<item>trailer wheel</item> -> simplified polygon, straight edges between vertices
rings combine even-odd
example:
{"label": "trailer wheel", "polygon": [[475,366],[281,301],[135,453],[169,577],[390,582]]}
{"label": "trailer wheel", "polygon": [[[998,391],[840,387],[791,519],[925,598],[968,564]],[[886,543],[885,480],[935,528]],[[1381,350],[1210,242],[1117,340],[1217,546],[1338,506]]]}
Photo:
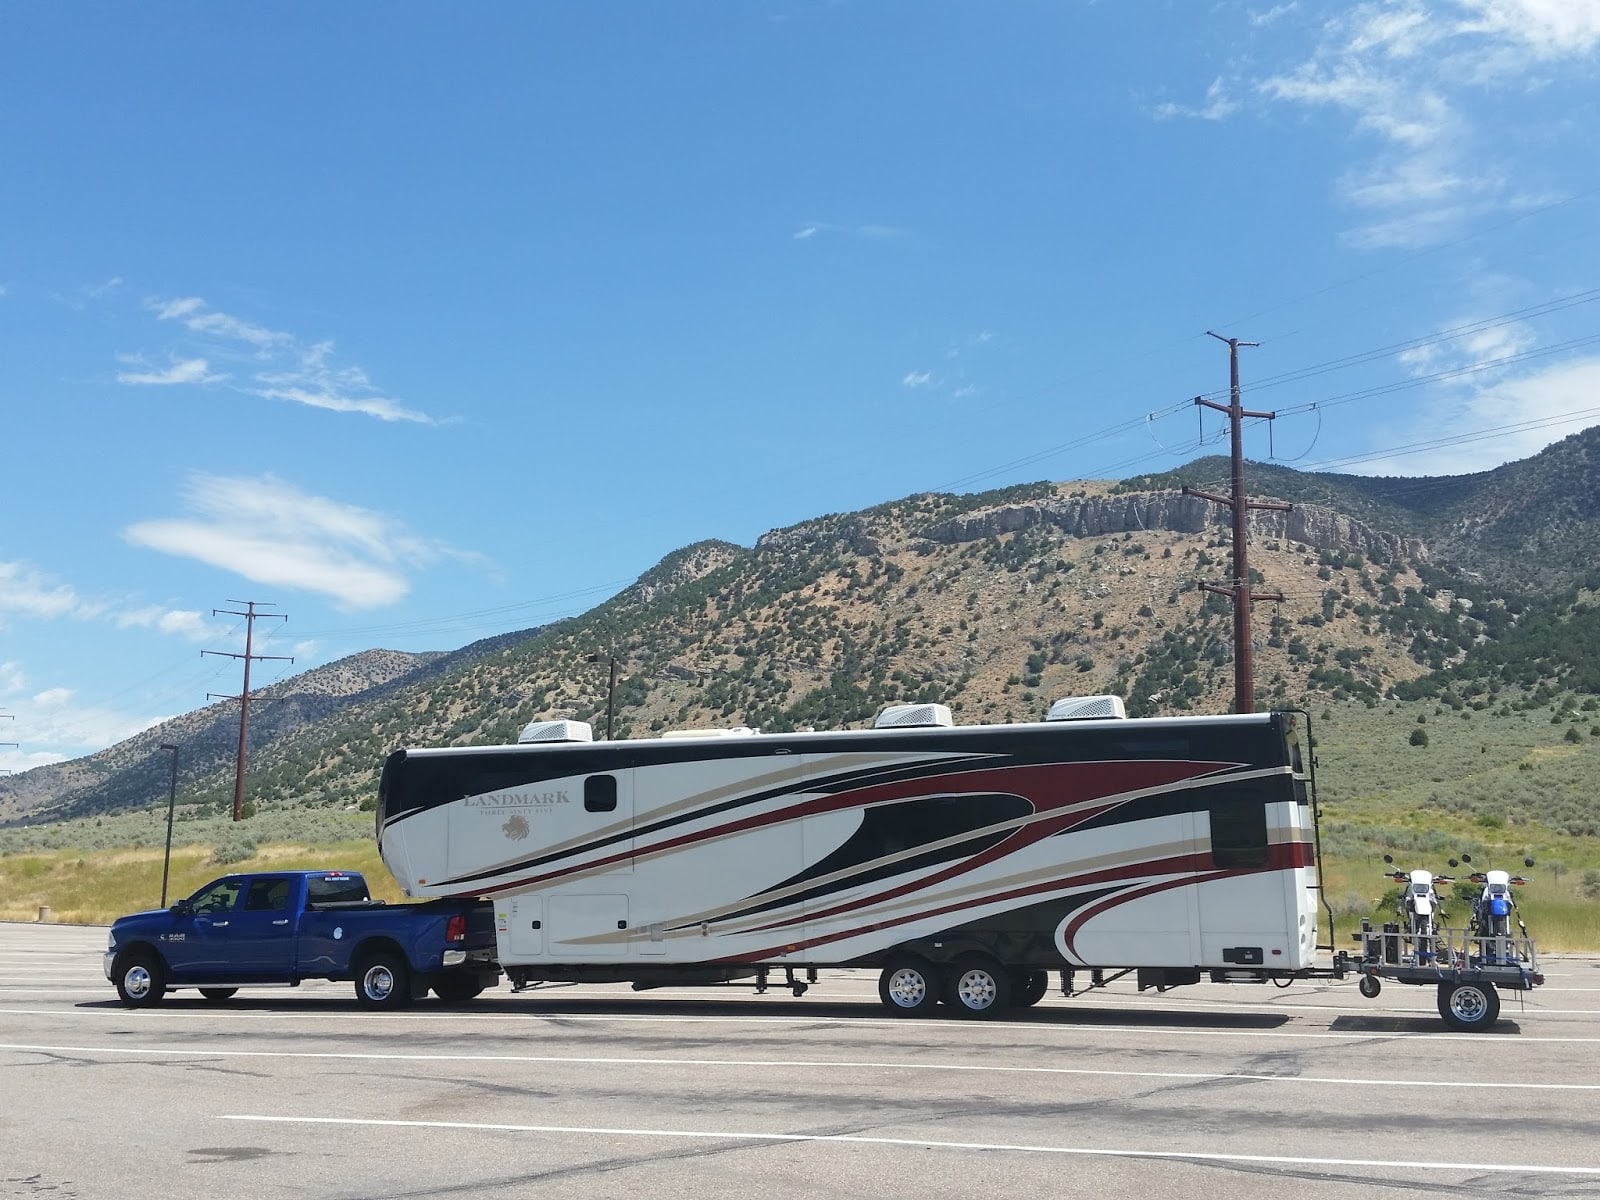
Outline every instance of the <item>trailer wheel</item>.
{"label": "trailer wheel", "polygon": [[1490,983],[1441,983],[1438,988],[1438,1009],[1441,1016],[1451,1027],[1464,1032],[1476,1032],[1486,1029],[1498,1019],[1501,1003],[1494,985]]}
{"label": "trailer wheel", "polygon": [[890,960],[880,976],[879,991],[881,1002],[894,1016],[915,1017],[928,1015],[936,1008],[940,995],[942,981],[937,968],[925,960],[910,955]]}
{"label": "trailer wheel", "polygon": [[127,1007],[145,1007],[161,1002],[166,990],[165,971],[159,957],[151,950],[141,948],[132,950],[118,957],[113,968],[116,989],[121,1000]]}
{"label": "trailer wheel", "polygon": [[1028,1008],[1040,1002],[1048,991],[1049,977],[1047,971],[1022,969],[1012,972],[1012,992],[1011,1005],[1016,1008]]}
{"label": "trailer wheel", "polygon": [[957,960],[947,977],[944,1000],[955,1014],[963,1017],[990,1018],[997,1016],[1010,1007],[1012,990],[1010,974],[992,959],[981,955],[970,955]]}
{"label": "trailer wheel", "polygon": [[381,951],[365,957],[357,966],[355,973],[355,989],[357,1000],[363,1007],[383,1009],[401,1009],[410,1004],[410,974],[408,965],[402,957],[391,951]]}
{"label": "trailer wheel", "polygon": [[1382,986],[1380,978],[1375,975],[1362,975],[1358,987],[1360,994],[1369,999],[1374,998],[1379,995]]}
{"label": "trailer wheel", "polygon": [[236,987],[204,987],[199,989],[200,993],[205,1000],[214,1003],[221,1003],[231,998],[238,991]]}

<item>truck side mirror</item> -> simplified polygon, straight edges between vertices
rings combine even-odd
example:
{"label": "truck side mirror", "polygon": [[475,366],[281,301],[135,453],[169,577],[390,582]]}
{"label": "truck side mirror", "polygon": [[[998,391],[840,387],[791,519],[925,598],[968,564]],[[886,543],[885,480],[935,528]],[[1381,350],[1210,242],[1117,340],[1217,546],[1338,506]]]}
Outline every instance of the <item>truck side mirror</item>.
{"label": "truck side mirror", "polygon": [[192,915],[194,911],[193,907],[189,900],[186,899],[178,901],[171,905],[169,911],[172,916],[185,916]]}

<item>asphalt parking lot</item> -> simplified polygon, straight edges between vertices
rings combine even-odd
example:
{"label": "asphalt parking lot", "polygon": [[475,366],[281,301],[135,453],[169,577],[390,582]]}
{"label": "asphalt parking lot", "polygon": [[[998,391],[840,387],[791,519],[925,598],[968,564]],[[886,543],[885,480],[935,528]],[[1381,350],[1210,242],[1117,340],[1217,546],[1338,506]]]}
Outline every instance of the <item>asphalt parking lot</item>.
{"label": "asphalt parking lot", "polygon": [[100,971],[104,929],[0,923],[0,1197],[405,1197],[916,1198],[993,1196],[1282,1197],[1396,1193],[1600,1195],[1600,958],[1545,959],[1547,984],[1522,1002],[1507,995],[1499,1025],[1484,1035],[1453,1034],[1436,1016],[1433,990],[1390,985],[1369,1001],[1348,981],[1273,987],[1208,985],[1139,995],[1131,987],[1070,999],[1052,993],[1038,1008],[1002,1021],[896,1020],[881,1014],[870,972],[829,972],[803,997],[748,989],[634,994],[625,987],[558,987],[512,995],[507,985],[456,1009],[427,1001],[401,1014],[358,1011],[347,983],[245,992],[221,1007],[180,991],[154,1010],[124,1010]]}

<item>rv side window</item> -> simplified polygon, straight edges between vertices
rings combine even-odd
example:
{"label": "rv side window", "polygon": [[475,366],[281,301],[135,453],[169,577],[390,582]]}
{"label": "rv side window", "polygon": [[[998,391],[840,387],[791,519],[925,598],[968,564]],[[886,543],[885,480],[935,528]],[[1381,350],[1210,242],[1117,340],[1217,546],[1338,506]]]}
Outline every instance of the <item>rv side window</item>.
{"label": "rv side window", "polygon": [[587,812],[611,812],[617,808],[617,783],[615,777],[610,775],[596,775],[586,778],[584,786],[584,805]]}
{"label": "rv side window", "polygon": [[1261,800],[1217,800],[1210,808],[1212,856],[1217,868],[1260,867],[1267,865],[1268,857],[1266,811]]}

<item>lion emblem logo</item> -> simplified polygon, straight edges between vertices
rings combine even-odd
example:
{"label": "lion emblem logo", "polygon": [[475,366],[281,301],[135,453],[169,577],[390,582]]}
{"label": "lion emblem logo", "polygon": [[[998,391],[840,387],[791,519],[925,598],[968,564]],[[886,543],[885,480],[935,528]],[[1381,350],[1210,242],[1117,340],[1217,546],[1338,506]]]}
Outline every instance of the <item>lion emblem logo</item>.
{"label": "lion emblem logo", "polygon": [[524,839],[529,835],[530,829],[528,823],[525,818],[519,815],[513,815],[502,825],[502,829],[509,840],[519,841]]}

